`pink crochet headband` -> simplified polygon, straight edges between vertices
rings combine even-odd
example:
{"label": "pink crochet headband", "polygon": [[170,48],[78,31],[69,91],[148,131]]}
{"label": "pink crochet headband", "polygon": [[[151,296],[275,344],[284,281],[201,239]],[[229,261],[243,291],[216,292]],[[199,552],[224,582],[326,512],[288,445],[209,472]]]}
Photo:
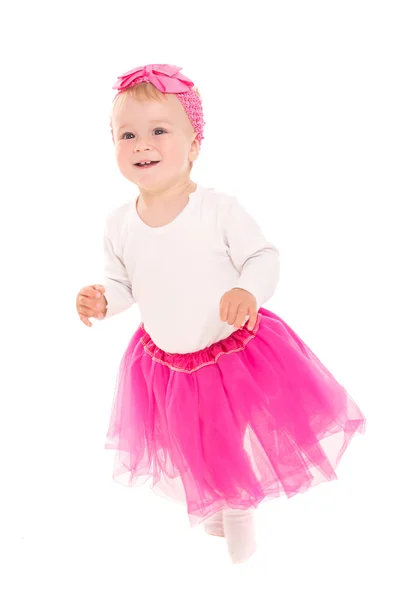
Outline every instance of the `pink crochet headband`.
{"label": "pink crochet headband", "polygon": [[121,93],[127,89],[143,82],[149,82],[155,86],[158,90],[164,93],[175,94],[180,101],[197,135],[200,145],[204,137],[203,132],[205,123],[203,117],[203,113],[201,99],[194,89],[194,83],[189,79],[180,73],[181,68],[176,66],[164,64],[152,64],[136,68],[120,76],[112,89],[118,90],[114,100]]}

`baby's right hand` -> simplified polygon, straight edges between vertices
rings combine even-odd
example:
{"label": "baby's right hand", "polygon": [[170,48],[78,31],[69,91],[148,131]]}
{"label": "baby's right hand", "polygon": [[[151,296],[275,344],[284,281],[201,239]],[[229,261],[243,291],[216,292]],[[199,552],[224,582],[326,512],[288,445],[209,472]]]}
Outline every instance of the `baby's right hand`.
{"label": "baby's right hand", "polygon": [[76,307],[81,320],[87,326],[91,327],[92,323],[89,321],[89,317],[93,317],[101,319],[105,317],[107,309],[107,302],[104,294],[106,289],[101,285],[90,285],[92,286],[87,286],[81,289],[77,296],[76,303]]}

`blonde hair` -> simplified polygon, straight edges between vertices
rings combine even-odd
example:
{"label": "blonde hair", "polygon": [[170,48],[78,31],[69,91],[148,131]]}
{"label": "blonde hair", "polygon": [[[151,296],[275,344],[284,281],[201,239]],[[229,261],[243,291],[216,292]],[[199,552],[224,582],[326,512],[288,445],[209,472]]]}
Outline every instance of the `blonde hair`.
{"label": "blonde hair", "polygon": [[[118,94],[118,95],[114,100],[112,106],[112,113],[123,105],[126,99],[134,99],[140,101],[153,100],[161,102],[167,102],[167,94],[162,92],[149,82],[142,82],[134,86],[129,88]],[[201,100],[201,96],[197,87],[193,87],[193,89]],[[190,162],[190,172],[193,166],[193,162]]]}

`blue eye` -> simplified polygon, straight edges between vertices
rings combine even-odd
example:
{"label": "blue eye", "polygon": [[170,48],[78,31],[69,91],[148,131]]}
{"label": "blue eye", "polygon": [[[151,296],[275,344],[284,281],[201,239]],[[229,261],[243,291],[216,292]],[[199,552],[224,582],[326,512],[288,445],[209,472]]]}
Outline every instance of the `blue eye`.
{"label": "blue eye", "polygon": [[132,134],[128,132],[129,133],[125,133],[123,134],[121,139],[132,139],[130,138],[129,138],[124,137],[128,135],[133,136],[133,134]]}
{"label": "blue eye", "polygon": [[157,131],[155,132],[160,131],[165,133],[165,130],[163,129],[157,129],[154,131]]}

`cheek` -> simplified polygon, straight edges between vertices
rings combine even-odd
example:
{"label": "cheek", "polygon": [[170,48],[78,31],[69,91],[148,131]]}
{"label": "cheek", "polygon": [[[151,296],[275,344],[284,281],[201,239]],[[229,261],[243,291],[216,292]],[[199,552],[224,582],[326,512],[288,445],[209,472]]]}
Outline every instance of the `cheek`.
{"label": "cheek", "polygon": [[125,164],[129,162],[131,157],[131,153],[128,147],[128,144],[118,144],[116,147],[116,157],[118,164]]}
{"label": "cheek", "polygon": [[168,158],[172,161],[181,163],[185,161],[187,159],[188,153],[188,149],[185,144],[180,143],[182,144],[175,144],[171,146],[168,150]]}

